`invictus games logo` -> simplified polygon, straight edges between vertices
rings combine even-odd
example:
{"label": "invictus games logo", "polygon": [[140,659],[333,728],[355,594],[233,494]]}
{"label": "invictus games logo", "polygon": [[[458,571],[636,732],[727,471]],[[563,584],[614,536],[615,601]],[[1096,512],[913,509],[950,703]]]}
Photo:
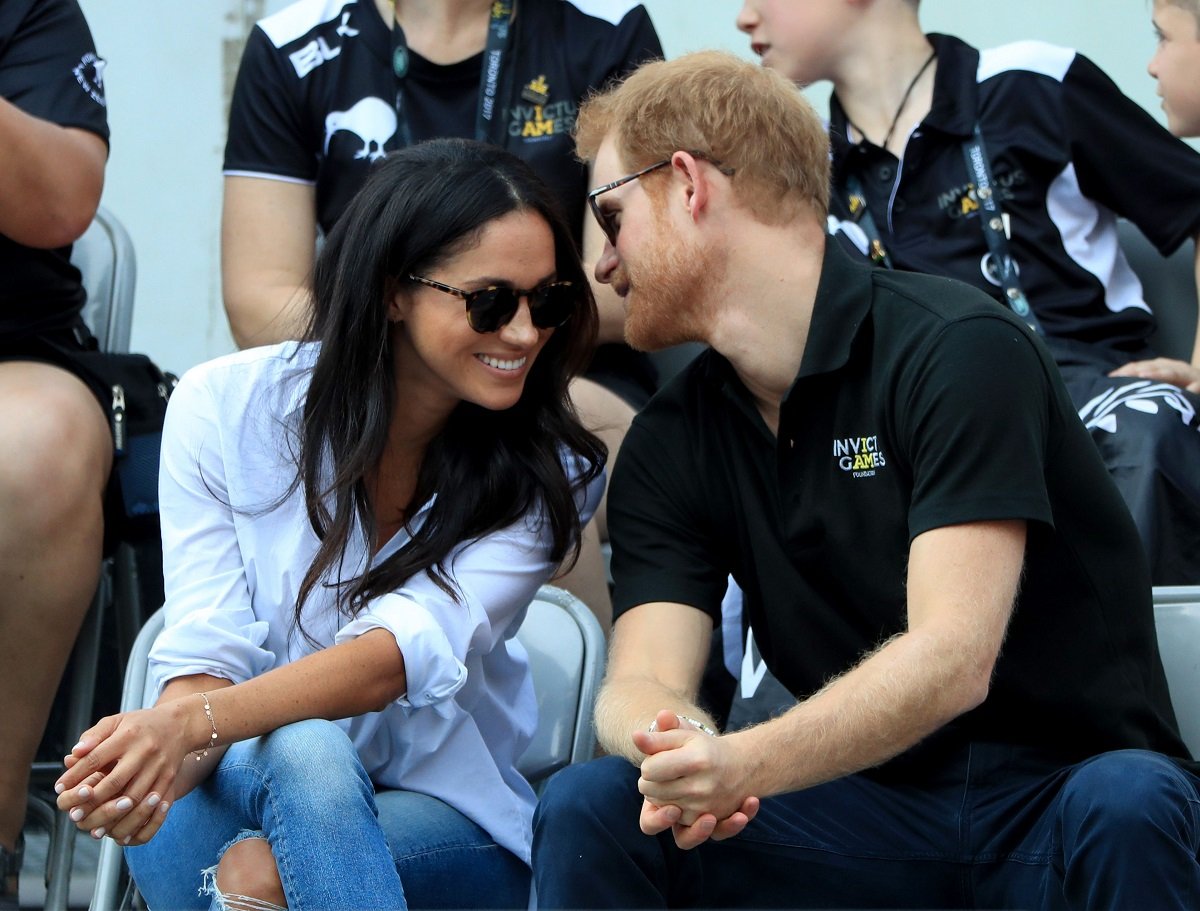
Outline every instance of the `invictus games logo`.
{"label": "invictus games logo", "polygon": [[876,470],[886,466],[886,459],[879,446],[878,437],[874,435],[833,440],[833,454],[840,470],[851,473],[853,478],[870,477],[876,475]]}
{"label": "invictus games logo", "polygon": [[536,105],[544,105],[548,103],[549,99],[549,87],[544,75],[539,75],[522,88],[521,95],[522,99]]}
{"label": "invictus games logo", "polygon": [[544,74],[540,74],[522,88],[521,97],[522,103],[514,105],[510,110],[508,131],[513,138],[521,138],[527,142],[547,140],[559,135],[569,135],[574,126],[578,108],[577,104],[569,100],[551,101],[552,90]]}
{"label": "invictus games logo", "polygon": [[[948,219],[955,220],[972,217],[979,211],[981,207],[974,182],[969,182],[949,188],[938,194],[936,202],[938,207]],[[1016,195],[1016,190],[1027,183],[1027,178],[1022,168],[1018,167],[1010,171],[994,175],[994,185],[992,189],[998,202],[1002,204],[1012,201]]]}

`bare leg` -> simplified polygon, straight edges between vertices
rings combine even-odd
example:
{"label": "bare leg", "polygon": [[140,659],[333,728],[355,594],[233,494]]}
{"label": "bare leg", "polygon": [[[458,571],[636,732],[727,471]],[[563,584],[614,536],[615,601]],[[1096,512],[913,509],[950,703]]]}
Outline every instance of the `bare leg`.
{"label": "bare leg", "polygon": [[263,902],[286,909],[287,903],[279,873],[269,844],[264,838],[245,838],[229,847],[222,856],[219,862],[216,875],[216,885],[223,898],[225,906],[231,909],[252,909],[260,911]]}
{"label": "bare leg", "polygon": [[11,850],[23,824],[29,773],[57,687],[98,580],[103,540],[103,494],[112,461],[112,443],[106,420],[94,396],[80,380],[60,368],[33,362],[0,362],[0,541],[0,726],[0,845]]}

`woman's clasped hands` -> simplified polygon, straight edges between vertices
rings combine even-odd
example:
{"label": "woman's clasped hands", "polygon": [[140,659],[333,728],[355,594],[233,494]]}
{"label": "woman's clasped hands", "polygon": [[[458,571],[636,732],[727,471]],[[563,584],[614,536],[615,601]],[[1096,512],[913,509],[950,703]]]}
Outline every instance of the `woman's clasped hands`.
{"label": "woman's clasped hands", "polygon": [[176,798],[181,768],[190,758],[188,735],[188,697],[165,702],[151,708],[104,717],[84,733],[63,761],[67,769],[55,784],[58,808],[65,811],[77,827],[98,839],[107,836],[124,845],[143,845],[153,837],[164,822],[169,808]]}

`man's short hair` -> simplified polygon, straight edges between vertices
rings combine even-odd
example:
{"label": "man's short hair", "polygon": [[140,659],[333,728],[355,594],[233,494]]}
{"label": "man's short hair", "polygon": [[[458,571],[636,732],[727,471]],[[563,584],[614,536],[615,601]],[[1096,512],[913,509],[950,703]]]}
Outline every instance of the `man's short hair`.
{"label": "man's short hair", "polygon": [[774,71],[721,51],[704,51],[642,65],[617,86],[589,98],[580,109],[575,130],[578,155],[585,160],[593,160],[604,138],[612,133],[624,164],[631,172],[671,156],[676,150],[695,152],[734,171],[733,184],[739,199],[763,223],[780,224],[793,220],[806,209],[824,221],[828,208],[830,175],[828,138],[821,120],[793,83]]}

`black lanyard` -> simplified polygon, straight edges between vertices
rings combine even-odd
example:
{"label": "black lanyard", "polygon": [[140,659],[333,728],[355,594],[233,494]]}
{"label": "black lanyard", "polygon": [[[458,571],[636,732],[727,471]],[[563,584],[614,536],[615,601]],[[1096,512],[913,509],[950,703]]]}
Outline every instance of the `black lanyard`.
{"label": "black lanyard", "polygon": [[867,236],[869,244],[867,253],[873,264],[883,266],[889,269],[894,268],[890,256],[882,242],[882,236],[871,213],[861,182],[856,174],[850,174],[846,180],[848,195],[848,206],[851,217],[857,222]]}
{"label": "black lanyard", "polygon": [[[476,117],[475,139],[504,146],[505,133],[501,116],[503,108],[501,101],[507,94],[512,73],[505,70],[504,59],[509,50],[515,6],[514,0],[496,0],[490,6],[488,33],[481,69],[478,110]],[[401,143],[405,146],[412,145],[413,139],[403,100],[403,89],[409,66],[409,50],[403,30],[393,14],[392,33],[392,66],[396,81],[395,106]]]}
{"label": "black lanyard", "polygon": [[[1003,213],[996,198],[993,180],[979,124],[975,125],[973,137],[963,142],[962,150],[969,172],[973,175],[975,189],[974,194],[981,208],[980,220],[983,233],[1008,305],[1019,316],[1040,336],[1044,332],[1021,287],[1015,262],[1010,254]],[[868,255],[874,264],[893,269],[892,261],[882,241],[882,236],[871,214],[861,182],[856,174],[851,174],[846,179],[850,215],[863,231],[869,242]]]}
{"label": "black lanyard", "polygon": [[963,143],[963,153],[968,169],[974,176],[976,199],[981,207],[980,219],[983,233],[1008,305],[1019,316],[1039,335],[1045,334],[1021,287],[1015,262],[1010,253],[1003,213],[996,198],[993,180],[980,128],[976,122],[972,139]]}

